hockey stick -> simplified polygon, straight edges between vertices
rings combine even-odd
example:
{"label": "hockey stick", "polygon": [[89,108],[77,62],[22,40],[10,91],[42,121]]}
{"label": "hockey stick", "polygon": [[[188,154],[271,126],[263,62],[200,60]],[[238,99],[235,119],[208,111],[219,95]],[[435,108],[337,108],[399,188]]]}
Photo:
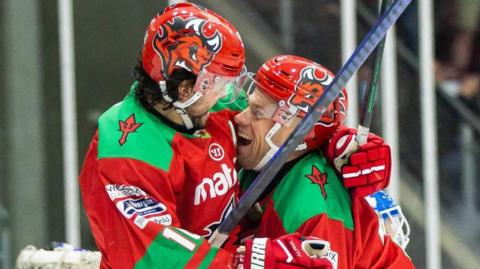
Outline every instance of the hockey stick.
{"label": "hockey stick", "polygon": [[372,29],[362,41],[349,59],[341,69],[331,83],[312,108],[300,122],[292,133],[267,164],[251,185],[246,192],[241,198],[237,207],[234,207],[210,238],[209,242],[214,246],[220,247],[228,237],[229,234],[244,216],[257,200],[286,161],[291,153],[310,131],[331,102],[333,101],[348,81],[372,52],[384,36],[389,29],[403,12],[412,0],[396,0],[394,4],[388,9],[386,13],[379,18]]}
{"label": "hockey stick", "polygon": [[[374,57],[374,61],[372,63],[372,74],[369,81],[363,102],[362,106],[360,122],[357,128],[357,133],[356,140],[360,146],[366,143],[370,127],[371,119],[373,113],[373,109],[378,89],[378,80],[380,76],[382,63],[383,53],[386,39],[386,35],[380,42],[377,47],[373,53]],[[387,8],[391,6],[391,0],[383,0],[381,4],[380,15],[384,14]]]}

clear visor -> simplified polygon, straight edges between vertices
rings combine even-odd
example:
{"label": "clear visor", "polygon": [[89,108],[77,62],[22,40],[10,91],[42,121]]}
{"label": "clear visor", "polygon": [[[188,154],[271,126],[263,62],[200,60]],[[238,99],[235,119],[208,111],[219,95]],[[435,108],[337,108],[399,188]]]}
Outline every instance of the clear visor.
{"label": "clear visor", "polygon": [[[264,105],[261,107],[252,108],[252,112],[257,119],[272,119],[282,125],[287,125],[291,118],[297,114],[298,109],[296,106],[290,105],[287,101],[283,100],[277,102],[271,102],[267,105]],[[259,85],[255,73],[248,72],[243,88],[246,93],[247,97],[251,96],[255,91],[259,91],[264,94],[268,96],[268,93],[264,91],[256,85]]]}
{"label": "clear visor", "polygon": [[247,71],[244,65],[241,72],[238,76],[232,76],[220,75],[210,72],[204,67],[197,77],[196,82],[194,88],[195,95],[200,96],[207,96],[212,97],[217,99],[219,103],[228,104],[234,102],[240,94],[240,93],[245,82]]}

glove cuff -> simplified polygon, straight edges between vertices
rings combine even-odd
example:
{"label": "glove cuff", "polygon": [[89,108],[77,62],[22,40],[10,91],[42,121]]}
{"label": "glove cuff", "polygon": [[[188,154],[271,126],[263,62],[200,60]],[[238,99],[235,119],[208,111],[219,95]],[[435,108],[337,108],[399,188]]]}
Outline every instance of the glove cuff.
{"label": "glove cuff", "polygon": [[326,147],[323,151],[326,157],[330,164],[335,166],[334,159],[338,157],[338,152],[340,151],[339,149],[349,144],[350,141],[346,141],[350,138],[347,136],[351,134],[355,135],[357,131],[353,128],[349,128],[345,126],[342,126],[334,133],[332,137],[329,141]]}
{"label": "glove cuff", "polygon": [[266,238],[253,238],[255,239],[250,239],[246,241],[245,246],[246,248],[243,267],[244,269],[259,268],[275,268],[275,258],[272,254],[272,243],[270,239]]}

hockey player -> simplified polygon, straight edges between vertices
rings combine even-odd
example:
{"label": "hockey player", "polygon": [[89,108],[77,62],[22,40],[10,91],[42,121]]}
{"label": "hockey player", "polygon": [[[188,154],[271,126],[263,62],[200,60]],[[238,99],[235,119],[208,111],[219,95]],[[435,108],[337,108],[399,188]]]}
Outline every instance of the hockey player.
{"label": "hockey player", "polygon": [[[236,153],[233,120],[235,112],[226,108],[214,113],[211,108],[218,101],[229,101],[239,87],[245,74],[244,45],[236,29],[226,20],[212,11],[187,3],[168,7],[150,22],[146,34],[140,63],[135,67],[136,81],[123,101],[111,107],[99,118],[97,131],[90,145],[80,176],[80,183],[83,202],[97,246],[102,254],[101,268],[233,268],[236,264],[233,251],[211,247],[206,240],[234,205],[239,187],[234,161]],[[310,268],[329,268],[331,262],[310,252],[316,239],[304,241],[297,233],[271,241],[267,257],[275,265],[271,268],[280,268],[288,262],[288,266]],[[292,257],[286,255],[280,245],[287,245],[297,250]]]}
{"label": "hockey player", "polygon": [[[336,268],[413,268],[413,264],[400,247],[393,242],[389,236],[381,237],[378,232],[378,220],[373,210],[362,196],[379,186],[374,178],[384,176],[385,165],[379,165],[389,154],[380,138],[371,134],[367,147],[350,156],[350,161],[347,165],[349,171],[342,170],[343,175],[355,174],[349,177],[359,182],[363,181],[366,185],[359,188],[360,194],[350,195],[337,176],[335,171],[319,151],[311,152],[309,144],[316,143],[322,144],[326,141],[312,140],[308,134],[305,143],[297,147],[262,196],[261,205],[263,212],[256,236],[261,237],[275,238],[295,232],[302,235],[319,237],[329,241],[331,249],[328,256]],[[235,117],[238,127],[238,142],[237,153],[239,165],[246,169],[241,175],[241,179],[246,183],[256,175],[272,157],[279,147],[287,138],[334,77],[327,69],[309,60],[299,57],[286,55],[274,57],[265,62],[253,78],[254,84],[248,98],[249,107]],[[346,108],[346,97],[343,91],[338,98],[330,105],[315,129],[317,139],[323,128],[324,139],[330,136],[335,130],[332,125],[338,126],[344,119]],[[330,143],[339,152],[334,153],[333,160],[349,150],[343,148],[352,136],[342,132],[340,138]],[[251,246],[263,245],[259,238],[246,241],[245,261],[252,259]],[[367,167],[378,167],[378,169],[363,169]]]}

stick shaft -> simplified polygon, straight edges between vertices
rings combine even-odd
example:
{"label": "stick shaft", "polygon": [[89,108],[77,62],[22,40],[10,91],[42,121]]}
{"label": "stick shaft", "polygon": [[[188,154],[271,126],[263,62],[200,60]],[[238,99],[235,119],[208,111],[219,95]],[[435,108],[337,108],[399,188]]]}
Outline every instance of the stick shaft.
{"label": "stick shaft", "polygon": [[[360,122],[357,129],[358,130],[356,139],[360,146],[366,143],[370,127],[373,110],[375,103],[376,97],[378,90],[378,81],[380,77],[383,57],[383,54],[386,38],[385,36],[380,42],[375,50],[373,54],[374,59],[372,63],[372,73],[366,90],[365,95],[363,102],[362,107]],[[384,14],[386,12],[387,8],[391,6],[391,0],[383,0],[381,4],[380,15]]]}

